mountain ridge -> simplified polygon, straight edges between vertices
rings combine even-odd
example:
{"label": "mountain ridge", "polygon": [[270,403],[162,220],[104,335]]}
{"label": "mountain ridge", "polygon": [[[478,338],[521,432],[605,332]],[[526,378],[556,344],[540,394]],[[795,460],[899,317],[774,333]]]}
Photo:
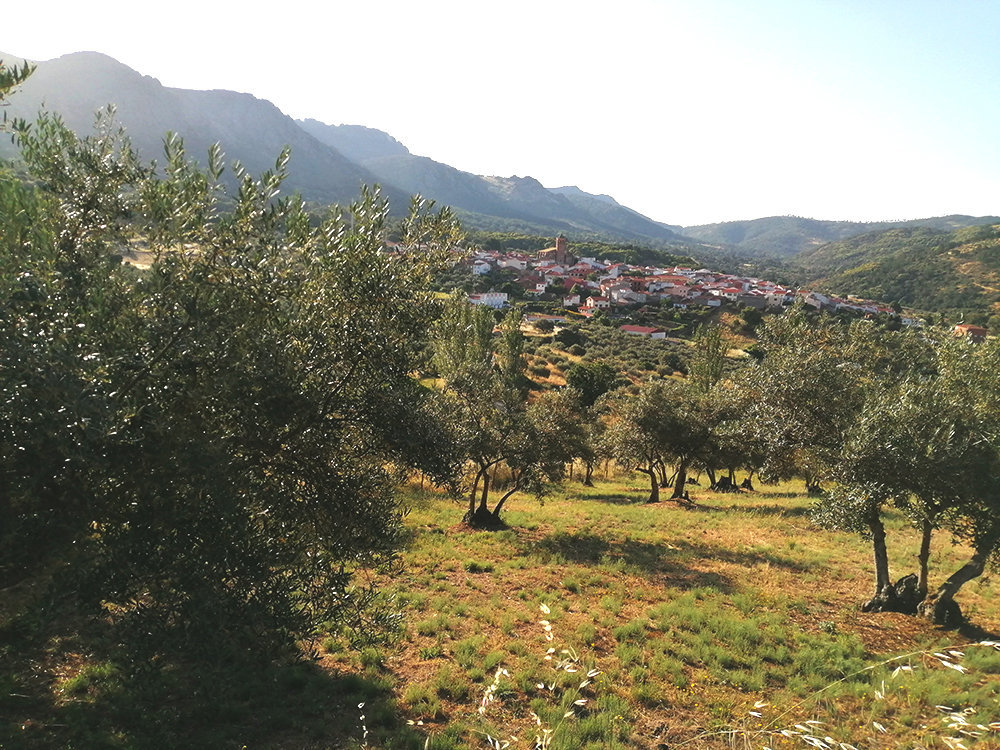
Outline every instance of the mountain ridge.
{"label": "mountain ridge", "polygon": [[[11,98],[7,116],[32,120],[41,108],[57,113],[71,129],[83,136],[91,132],[95,111],[113,103],[117,121],[123,125],[132,143],[146,160],[161,158],[164,134],[172,131],[183,138],[188,156],[204,163],[209,146],[219,141],[229,163],[238,159],[251,174],[271,170],[278,155],[287,144],[292,150],[286,190],[296,190],[318,202],[345,203],[355,199],[362,185],[377,182],[376,177],[304,131],[272,103],[249,94],[218,89],[201,91],[165,87],[156,79],[137,72],[103,53],[82,51],[39,63],[34,73]],[[16,152],[8,141],[0,145],[0,156],[15,158]],[[404,202],[407,196],[391,186],[386,190],[391,200]],[[233,185],[230,169],[223,179]]]}
{"label": "mountain ridge", "polygon": [[682,234],[705,243],[729,246],[750,257],[758,258],[763,257],[790,258],[832,242],[836,242],[871,232],[896,228],[919,227],[954,230],[969,226],[1000,223],[1000,217],[991,216],[979,217],[954,214],[945,216],[909,220],[872,222],[831,221],[793,216],[774,216],[755,219],[682,227]]}
{"label": "mountain ridge", "polygon": [[[534,177],[473,175],[411,151],[388,133],[361,125],[328,125],[313,119],[293,120],[272,103],[249,94],[218,89],[202,91],[164,87],[157,79],[134,70],[101,52],[78,52],[37,63],[36,73],[11,97],[7,115],[31,119],[41,105],[58,112],[76,133],[90,133],[96,110],[114,101],[119,119],[145,158],[160,157],[164,135],[171,130],[184,138],[189,156],[203,161],[209,145],[220,141],[228,162],[237,159],[253,174],[270,169],[283,146],[290,145],[292,153],[286,189],[318,203],[349,203],[357,197],[361,185],[379,183],[398,214],[415,192],[458,210],[475,229],[490,230],[512,226],[524,231],[561,232],[578,238],[597,237],[657,245],[685,245],[707,256],[791,259],[801,253],[866,232],[908,226],[924,226],[946,230],[1000,221],[998,217],[945,216],[899,222],[839,222],[788,216],[682,227],[657,221],[619,203],[611,195],[587,193],[576,186],[546,188]],[[7,138],[0,141],[0,157],[12,158],[17,155]],[[0,53],[7,64],[22,60],[18,56]]]}

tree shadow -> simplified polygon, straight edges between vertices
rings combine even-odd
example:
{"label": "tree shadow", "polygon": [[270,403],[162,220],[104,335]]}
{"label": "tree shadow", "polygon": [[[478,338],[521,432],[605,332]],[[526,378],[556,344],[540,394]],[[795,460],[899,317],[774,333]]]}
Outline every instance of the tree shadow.
{"label": "tree shadow", "polygon": [[193,660],[162,651],[149,660],[145,643],[138,650],[104,620],[85,617],[63,602],[57,609],[29,611],[0,627],[0,746],[30,750],[59,747],[90,748],[142,747],[154,750],[179,748],[304,747],[340,747],[348,737],[361,741],[366,727],[373,736],[390,736],[401,747],[419,750],[427,739],[404,723],[377,663],[361,674],[333,674],[308,658],[293,659],[226,652],[224,658]]}
{"label": "tree shadow", "polygon": [[729,577],[716,571],[699,570],[696,566],[699,560],[713,560],[748,567],[765,564],[801,573],[811,568],[797,561],[764,551],[737,551],[714,545],[678,540],[658,543],[644,542],[632,539],[610,540],[589,532],[557,532],[533,541],[525,540],[523,552],[549,560],[556,557],[581,565],[624,565],[640,574],[656,578],[670,579],[675,585],[689,586],[711,586],[725,592],[734,591],[735,584]]}
{"label": "tree shadow", "polygon": [[755,505],[741,506],[733,505],[728,509],[730,510],[752,516],[759,516],[766,517],[771,516],[793,518],[808,517],[811,511],[810,507],[789,507],[773,504],[775,505]]}
{"label": "tree shadow", "polygon": [[956,630],[964,639],[977,642],[988,641],[1000,641],[1000,634],[985,629],[966,619]]}
{"label": "tree shadow", "polygon": [[[620,493],[598,493],[586,495],[584,499],[613,505],[636,505],[643,504],[649,492],[647,489],[643,497],[636,497]],[[637,494],[640,491],[636,490]]]}

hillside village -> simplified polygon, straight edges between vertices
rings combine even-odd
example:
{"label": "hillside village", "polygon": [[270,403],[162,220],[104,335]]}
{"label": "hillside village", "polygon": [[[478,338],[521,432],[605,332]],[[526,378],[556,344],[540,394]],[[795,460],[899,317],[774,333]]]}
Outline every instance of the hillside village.
{"label": "hillside village", "polygon": [[[727,304],[764,310],[777,310],[799,302],[823,312],[849,311],[862,316],[898,315],[893,308],[881,303],[851,297],[842,298],[804,289],[792,289],[770,280],[678,266],[667,268],[603,262],[593,257],[578,258],[570,251],[567,239],[560,235],[552,247],[532,255],[528,253],[478,250],[462,261],[474,275],[482,276],[503,268],[514,272],[514,283],[522,289],[525,297],[549,295],[567,309],[589,318],[601,310],[612,316],[624,315],[638,305],[653,303],[680,309],[697,308],[718,308]],[[469,294],[470,302],[499,309],[511,303],[510,294],[501,290]],[[660,338],[661,330],[636,326],[623,326],[624,331]],[[924,321],[916,316],[900,315],[900,322],[907,326],[922,325]]]}

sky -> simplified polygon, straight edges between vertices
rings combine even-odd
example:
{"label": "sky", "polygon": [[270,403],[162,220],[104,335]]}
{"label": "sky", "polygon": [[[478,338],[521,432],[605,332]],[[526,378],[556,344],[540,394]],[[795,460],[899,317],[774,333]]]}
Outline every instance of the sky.
{"label": "sky", "polygon": [[63,0],[34,0],[3,9],[0,51],[39,61],[86,49],[102,52],[172,88],[236,90],[269,100],[293,118],[312,118],[331,124],[358,124],[386,131],[415,153],[479,175],[532,176],[548,187],[575,185],[590,193],[605,194],[656,220],[681,226],[782,215],[857,221],[910,219],[951,214],[1000,215],[1000,3],[993,0],[593,0],[384,0],[373,2],[301,0],[275,5],[185,0],[151,4],[106,0],[97,5]]}

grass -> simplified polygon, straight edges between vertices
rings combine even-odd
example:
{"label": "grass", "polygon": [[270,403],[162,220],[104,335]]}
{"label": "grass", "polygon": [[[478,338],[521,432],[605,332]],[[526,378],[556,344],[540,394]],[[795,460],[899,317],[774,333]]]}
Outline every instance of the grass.
{"label": "grass", "polygon": [[[606,476],[602,466],[593,489],[571,483],[541,503],[514,497],[505,532],[470,532],[459,524],[462,508],[442,496],[415,487],[407,498],[409,537],[401,573],[381,583],[403,608],[406,621],[392,647],[354,651],[336,636],[317,641],[313,660],[290,666],[223,664],[196,674],[189,665],[174,665],[147,676],[134,674],[127,657],[103,641],[94,623],[16,619],[0,630],[0,747],[153,748],[165,747],[260,748],[483,748],[508,742],[512,748],[648,748],[809,747],[807,737],[830,737],[857,747],[948,747],[941,737],[959,737],[971,749],[977,740],[960,732],[982,732],[981,747],[993,747],[1000,736],[990,725],[1000,719],[1000,655],[990,647],[974,647],[948,660],[969,672],[943,666],[929,650],[985,635],[947,633],[906,615],[863,615],[856,606],[870,592],[870,551],[862,538],[814,529],[805,511],[810,501],[796,483],[737,495],[716,495],[692,484],[696,508],[685,509],[668,502],[648,507],[638,478]],[[1000,618],[994,582],[987,577],[965,586],[958,600],[984,632],[997,632]],[[910,562],[918,542],[901,517],[889,518],[891,559]],[[935,539],[931,581],[939,581],[959,566],[966,551]]]}

